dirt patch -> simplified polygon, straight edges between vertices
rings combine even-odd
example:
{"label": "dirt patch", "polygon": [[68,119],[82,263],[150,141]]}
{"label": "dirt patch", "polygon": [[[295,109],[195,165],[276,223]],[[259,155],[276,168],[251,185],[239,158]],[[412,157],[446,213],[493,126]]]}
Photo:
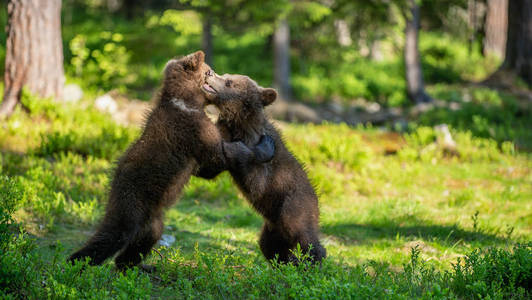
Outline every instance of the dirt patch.
{"label": "dirt patch", "polygon": [[498,168],[496,171],[496,174],[503,176],[510,179],[516,179],[525,177],[530,174],[530,169],[525,167],[515,167],[511,166],[511,167]]}
{"label": "dirt patch", "polygon": [[448,188],[453,190],[462,189],[468,188],[470,185],[469,181],[450,178],[445,181],[445,186]]}
{"label": "dirt patch", "polygon": [[363,134],[362,138],[369,146],[374,152],[386,155],[393,155],[395,154],[406,145],[406,142],[402,136],[402,135],[396,132],[382,132],[377,134],[371,135]]}
{"label": "dirt patch", "polygon": [[417,240],[415,241],[407,242],[401,249],[401,251],[407,254],[411,254],[411,249],[416,247],[422,252],[420,253],[429,254],[434,254],[438,253],[438,250],[428,245],[422,241],[421,240]]}

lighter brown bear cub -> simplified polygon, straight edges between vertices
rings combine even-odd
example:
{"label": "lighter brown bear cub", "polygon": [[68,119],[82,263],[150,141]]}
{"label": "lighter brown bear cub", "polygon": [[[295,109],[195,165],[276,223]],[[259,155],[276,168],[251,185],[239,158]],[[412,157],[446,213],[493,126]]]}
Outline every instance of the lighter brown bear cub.
{"label": "lighter brown bear cub", "polygon": [[246,168],[229,169],[236,183],[255,209],[263,216],[265,220],[260,238],[260,247],[266,258],[270,260],[277,256],[281,262],[298,262],[292,252],[299,244],[304,253],[308,253],[313,262],[320,262],[326,255],[326,251],[319,241],[319,219],[318,198],[305,172],[299,162],[286,148],[279,133],[264,115],[264,107],[272,103],[277,97],[276,90],[269,88],[262,88],[247,76],[237,75],[223,75],[209,74],[206,78],[206,83],[203,87],[207,100],[218,107],[220,111],[220,115],[217,125],[224,139],[228,141],[242,140],[246,145],[255,145],[263,134],[270,136],[275,142],[275,153],[271,162],[259,165],[251,165]]}
{"label": "lighter brown bear cub", "polygon": [[263,138],[260,145],[250,149],[240,142],[232,143],[223,143],[219,131],[204,113],[205,96],[201,89],[207,75],[212,72],[209,66],[205,64],[203,52],[197,52],[182,58],[169,61],[165,68],[163,85],[157,105],[149,115],[140,138],[130,146],[119,160],[112,179],[110,193],[105,215],[98,229],[85,246],[70,257],[70,261],[90,258],[90,264],[98,265],[119,251],[115,260],[117,267],[124,268],[138,264],[160,238],[163,230],[163,215],[165,208],[174,203],[189,178],[201,168],[204,178],[228,168],[237,168],[267,161],[273,156],[273,141]]}

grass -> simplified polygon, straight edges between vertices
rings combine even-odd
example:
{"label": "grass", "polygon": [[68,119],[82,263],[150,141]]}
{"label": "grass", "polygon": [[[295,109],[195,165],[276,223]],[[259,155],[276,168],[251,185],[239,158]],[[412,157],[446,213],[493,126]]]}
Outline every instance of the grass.
{"label": "grass", "polygon": [[450,127],[457,144],[457,155],[450,155],[436,143],[438,134],[430,127],[412,124],[409,133],[388,132],[370,127],[352,128],[342,124],[302,125],[279,123],[288,146],[306,167],[320,197],[322,239],[329,255],[320,268],[308,266],[270,266],[260,253],[257,240],[262,221],[234,186],[227,173],[212,181],[194,178],[190,181],[178,203],[167,212],[165,232],[177,239],[172,247],[160,247],[146,259],[157,267],[156,273],[148,274],[136,269],[123,273],[114,271],[112,262],[100,267],[90,267],[81,272],[82,265],[70,266],[64,263],[67,256],[88,238],[103,213],[110,174],[115,160],[139,133],[139,129],[117,125],[107,116],[93,110],[88,99],[76,106],[58,104],[23,93],[23,101],[31,113],[18,111],[4,123],[0,136],[1,247],[4,254],[0,260],[0,296],[10,298],[241,298],[485,298],[526,298],[530,296],[530,281],[532,270],[532,158],[529,153],[517,151],[512,142],[483,137],[460,128]]}
{"label": "grass", "polygon": [[[138,128],[121,126],[92,108],[92,98],[113,89],[134,98],[149,99],[160,78],[160,71],[169,58],[199,49],[201,24],[196,13],[175,11],[151,12],[132,21],[75,2],[63,6],[63,36],[66,76],[83,87],[86,99],[76,105],[62,105],[23,93],[23,103],[30,112],[17,111],[11,119],[1,122],[0,146],[0,298],[60,299],[199,298],[317,298],[321,299],[502,298],[526,299],[531,297],[532,267],[532,113],[529,103],[510,94],[475,86],[464,86],[464,80],[480,80],[496,68],[498,60],[469,52],[466,44],[439,32],[423,32],[420,37],[420,48],[428,93],[447,104],[424,113],[403,132],[387,131],[368,126],[354,128],[339,124],[303,125],[280,123],[287,144],[305,167],[320,196],[322,240],[329,254],[321,267],[268,264],[256,244],[262,221],[235,187],[227,173],[212,181],[193,178],[176,204],[167,212],[165,232],[177,239],[171,247],[159,247],[146,260],[158,268],[152,275],[135,268],[124,273],[116,272],[112,262],[99,267],[65,264],[65,258],[88,238],[103,215],[111,172],[116,159],[139,134]],[[359,97],[387,106],[407,106],[401,52],[395,49],[381,62],[369,61],[354,49],[311,43],[320,52],[302,56],[305,46],[292,47],[292,82],[296,97],[311,102],[335,100],[347,105]],[[266,32],[252,29],[240,35],[215,27],[214,66],[219,73],[246,73],[267,87],[272,80],[272,55]],[[439,123],[447,123],[458,146],[451,154],[437,143],[439,133],[432,128]],[[0,70],[3,65],[5,33],[0,32]],[[0,12],[0,23],[6,23],[5,7]]]}

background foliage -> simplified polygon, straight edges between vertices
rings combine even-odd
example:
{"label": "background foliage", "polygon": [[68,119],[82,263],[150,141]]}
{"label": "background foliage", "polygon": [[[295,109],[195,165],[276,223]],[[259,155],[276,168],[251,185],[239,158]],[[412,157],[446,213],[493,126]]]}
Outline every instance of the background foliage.
{"label": "background foliage", "polygon": [[[184,55],[201,47],[202,18],[207,14],[216,18],[213,29],[214,57],[213,68],[220,73],[245,73],[268,87],[272,82],[273,57],[271,41],[277,18],[288,13],[291,29],[292,84],[297,98],[311,103],[336,99],[346,103],[361,98],[392,106],[407,105],[402,57],[402,20],[398,7],[379,0],[360,2],[338,1],[331,7],[316,1],[296,1],[292,4],[287,1],[268,1],[267,7],[262,1],[246,1],[244,7],[237,1],[182,1],[180,6],[170,1],[168,5],[155,1],[141,14],[129,20],[121,11],[109,12],[105,1],[67,1],[63,6],[62,30],[67,74],[86,89],[100,91],[117,89],[133,97],[148,100],[157,86],[161,70],[169,57]],[[465,1],[446,1],[446,5],[435,5],[428,1],[423,7],[423,23],[427,30],[421,31],[420,48],[426,82],[431,83],[455,83],[484,77],[495,69],[498,63],[497,58],[481,56],[479,49],[480,44],[473,44],[475,51],[470,51],[464,31],[449,19],[454,17],[459,22],[466,22],[453,14],[453,10],[466,7]],[[352,37],[352,44],[348,46],[338,45],[334,22],[345,18]],[[0,33],[0,60],[3,65],[5,51],[5,33]],[[6,24],[5,7],[0,15],[0,20]],[[160,7],[177,7],[165,9]]]}

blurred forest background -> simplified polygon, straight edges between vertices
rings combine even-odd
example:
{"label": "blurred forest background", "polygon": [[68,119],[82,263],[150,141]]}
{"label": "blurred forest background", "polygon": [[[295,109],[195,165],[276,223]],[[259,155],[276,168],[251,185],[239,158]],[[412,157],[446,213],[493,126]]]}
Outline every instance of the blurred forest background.
{"label": "blurred forest background", "polygon": [[[0,32],[0,96],[0,270],[0,299],[136,299],[146,298],[255,299],[457,299],[530,299],[532,285],[532,1],[526,0],[155,0],[9,0],[0,2],[0,24],[7,28]],[[136,268],[123,273],[114,271],[112,263],[97,268],[66,264],[64,260],[90,236],[105,210],[109,180],[116,160],[140,134],[140,127],[160,84],[163,66],[172,57],[185,55],[202,48],[215,72],[247,74],[263,86],[275,86],[281,96],[269,109],[290,150],[304,164],[320,198],[320,226],[328,257],[320,267],[283,265],[271,267],[262,256],[256,242],[262,222],[225,173],[211,182],[193,177],[177,203],[166,213],[164,237],[146,262],[156,266],[156,272],[148,274]]]}
{"label": "blurred forest background", "polygon": [[[123,0],[67,0],[46,3],[34,10],[50,9],[50,16],[38,30],[29,30],[22,39],[40,41],[31,54],[18,51],[7,59],[14,64],[6,78],[21,77],[16,64],[24,65],[22,57],[33,57],[41,71],[25,71],[31,74],[9,85],[0,113],[9,114],[23,85],[41,96],[62,95],[63,72],[69,82],[76,83],[85,91],[96,95],[111,92],[129,99],[149,100],[157,89],[162,68],[169,58],[202,49],[207,53],[207,61],[219,73],[237,73],[249,75],[262,85],[276,87],[284,100],[308,104],[285,108],[280,101],[276,117],[284,119],[318,122],[326,120],[351,124],[383,123],[403,125],[412,118],[424,124],[448,123],[453,126],[471,130],[480,136],[515,140],[520,147],[530,147],[523,134],[523,124],[513,115],[498,115],[500,106],[518,110],[518,116],[526,113],[531,101],[529,90],[531,83],[530,3],[523,1],[487,0],[416,1],[412,0],[331,1],[299,1],[279,0],[265,1],[151,0],[147,1]],[[6,34],[0,35],[0,70],[4,67]],[[494,106],[494,111],[462,102],[464,98]],[[515,129],[487,128],[492,119]],[[4,25],[8,21],[4,5],[0,18]],[[430,110],[427,118],[418,114]],[[433,104],[418,107],[421,102]],[[511,93],[499,95],[498,91]]]}

